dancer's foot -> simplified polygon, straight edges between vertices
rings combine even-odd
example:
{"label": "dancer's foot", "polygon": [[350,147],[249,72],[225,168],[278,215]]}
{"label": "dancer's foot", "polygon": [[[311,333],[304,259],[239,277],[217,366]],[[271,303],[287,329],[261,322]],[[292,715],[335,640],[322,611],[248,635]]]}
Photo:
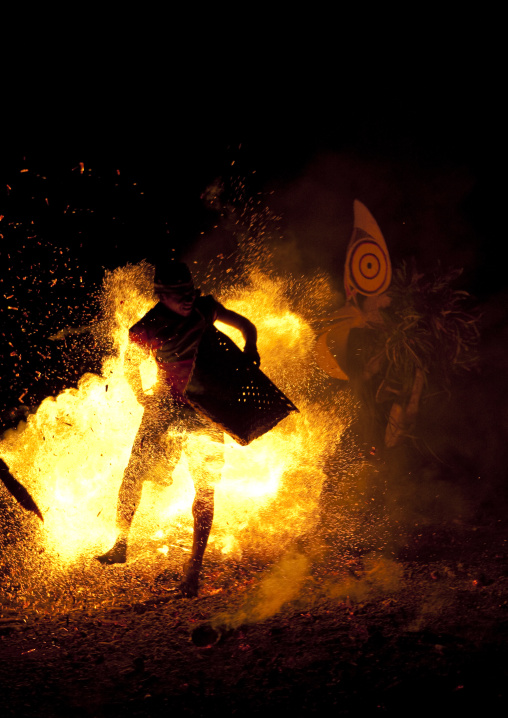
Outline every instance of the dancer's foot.
{"label": "dancer's foot", "polygon": [[109,551],[102,555],[94,557],[101,563],[108,565],[118,563],[126,563],[127,545],[127,538],[118,538],[113,547]]}
{"label": "dancer's foot", "polygon": [[199,578],[196,576],[186,576],[182,581],[179,586],[179,590],[183,598],[190,598],[198,596],[199,584]]}
{"label": "dancer's foot", "polygon": [[194,597],[198,595],[199,585],[199,577],[201,566],[191,560],[184,566],[184,577],[179,585],[179,589],[183,597],[188,598]]}

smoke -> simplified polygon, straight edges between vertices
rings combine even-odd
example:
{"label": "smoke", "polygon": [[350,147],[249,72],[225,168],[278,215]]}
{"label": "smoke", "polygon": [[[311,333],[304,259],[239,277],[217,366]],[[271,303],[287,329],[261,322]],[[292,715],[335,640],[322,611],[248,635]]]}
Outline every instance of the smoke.
{"label": "smoke", "polygon": [[[351,232],[353,199],[359,198],[369,207],[381,226],[394,261],[414,255],[422,269],[438,260],[467,268],[464,277],[470,276],[477,258],[476,241],[459,208],[471,190],[472,179],[465,167],[424,166],[420,168],[402,158],[387,160],[335,154],[316,157],[300,177],[250,197],[246,182],[235,180],[229,188],[219,181],[205,192],[204,199],[216,217],[215,225],[186,255],[204,292],[220,288],[228,298],[236,286],[247,286],[255,269],[269,277],[284,277],[288,303],[310,322],[343,305],[342,277],[344,257]],[[321,595],[360,601],[374,594],[401,590],[404,574],[395,557],[417,527],[469,517],[474,509],[464,491],[465,475],[473,474],[480,454],[487,473],[480,490],[489,495],[490,476],[507,450],[500,439],[500,426],[507,427],[506,417],[495,431],[496,442],[484,441],[492,423],[492,409],[508,405],[500,394],[492,402],[506,361],[492,351],[487,393],[482,395],[481,387],[463,385],[459,398],[435,414],[434,421],[424,427],[427,444],[437,449],[437,461],[422,461],[409,467],[403,456],[385,473],[375,464],[358,460],[358,446],[337,462],[333,456],[314,480],[321,490],[320,505],[312,508],[306,547],[290,548],[268,571],[264,571],[257,586],[237,611],[216,617],[213,624],[233,627],[273,616],[291,602],[310,603]],[[348,392],[340,382],[324,381],[313,369],[309,390],[318,400],[335,406],[329,417],[338,424],[322,429],[337,435],[348,421],[347,415],[354,412]],[[311,481],[300,481],[296,492],[289,476],[280,495],[289,509],[297,500],[308,507],[316,495]],[[127,308],[133,306],[125,293],[132,291],[129,282],[114,288],[110,274],[111,300]],[[142,298],[149,294],[148,268],[139,268]],[[279,530],[285,540],[293,528],[289,523]],[[283,382],[286,367],[274,367]],[[102,395],[111,397],[101,382]],[[492,323],[493,334],[502,325]],[[347,569],[348,562],[355,564],[353,572]],[[134,317],[127,315],[124,329]],[[321,520],[313,520],[321,510]]]}
{"label": "smoke", "polygon": [[[413,257],[418,270],[424,273],[435,269],[437,265],[464,270],[457,286],[479,296],[480,309],[484,314],[480,372],[455,381],[450,395],[440,395],[430,402],[419,424],[420,440],[411,466],[404,460],[396,461],[387,485],[386,499],[393,519],[411,524],[470,519],[479,503],[492,503],[501,490],[504,494],[506,454],[503,438],[507,424],[503,374],[506,370],[502,349],[506,325],[505,298],[497,286],[488,284],[488,273],[494,276],[488,261],[493,251],[493,239],[488,233],[490,218],[480,214],[478,178],[466,158],[458,159],[424,151],[414,145],[406,145],[395,152],[392,146],[387,153],[363,151],[319,154],[310,160],[304,173],[284,183],[267,185],[270,208],[280,217],[281,238],[273,236],[267,239],[276,270],[309,277],[313,272],[325,270],[334,294],[331,299],[337,309],[343,302],[342,285],[343,265],[352,227],[352,205],[357,197],[372,211],[385,237],[394,267]],[[491,295],[486,302],[482,296]]]}
{"label": "smoke", "polygon": [[[506,470],[498,468],[506,452],[497,439],[508,422],[495,388],[502,370],[495,358],[492,346],[483,345],[483,373],[455,382],[450,396],[441,395],[430,403],[419,424],[420,439],[409,453],[392,456],[388,470],[375,462],[359,464],[356,455],[328,461],[321,508],[327,518],[316,531],[327,538],[329,548],[319,553],[289,554],[261,582],[254,596],[228,621],[232,625],[274,614],[288,601],[297,600],[313,572],[327,572],[332,552],[340,563],[356,555],[362,578],[349,575],[327,585],[330,595],[360,600],[374,592],[398,590],[403,582],[402,569],[396,557],[422,528],[472,520],[480,505],[493,498]],[[256,198],[256,211],[263,215],[263,232],[256,233],[256,222],[247,221],[244,185],[243,212],[226,210],[227,226],[220,221],[201,246],[209,252],[215,238],[233,237],[238,256],[262,261],[263,267],[273,274],[291,278],[296,288],[322,277],[327,288],[326,300],[319,307],[322,316],[344,304],[342,281],[344,259],[352,228],[352,208],[355,197],[365,203],[375,216],[386,238],[394,266],[413,257],[420,272],[433,271],[439,262],[445,268],[464,268],[460,288],[477,288],[483,238],[467,213],[475,190],[475,178],[468,164],[436,157],[424,158],[414,151],[391,156],[329,153],[312,158],[303,174],[289,181],[267,183],[262,198]],[[312,319],[318,318],[317,304],[303,301],[298,309]],[[346,400],[342,383],[328,386],[329,392]],[[500,419],[496,429],[493,411]]]}
{"label": "smoke", "polygon": [[291,550],[286,553],[261,579],[256,587],[237,610],[231,613],[222,612],[214,616],[210,622],[215,629],[226,630],[268,619],[279,613],[288,604],[292,603],[301,606],[302,610],[308,610],[314,602],[328,598],[343,600],[347,602],[360,602],[400,591],[404,584],[404,570],[401,564],[385,556],[368,555],[364,558],[362,573],[356,574],[352,571],[343,571],[340,578],[332,578],[327,574],[326,580],[318,582],[316,578],[316,568],[323,570],[325,566],[319,567],[309,554]]}
{"label": "smoke", "polygon": [[243,605],[236,611],[231,614],[222,613],[215,616],[211,622],[214,627],[228,628],[236,628],[240,625],[264,620],[278,613],[285,604],[296,599],[300,594],[305,582],[309,578],[310,562],[308,557],[295,551],[290,551],[281,558],[261,580],[258,586],[249,596]]}
{"label": "smoke", "polygon": [[267,187],[270,206],[273,212],[281,218],[282,242],[277,238],[272,247],[277,268],[306,274],[320,268],[326,268],[338,288],[342,286],[343,265],[352,227],[352,210],[354,198],[362,201],[374,215],[384,234],[394,265],[408,257],[414,257],[422,270],[435,265],[438,259],[444,264],[465,268],[467,276],[475,267],[480,247],[479,237],[475,237],[466,213],[467,202],[474,189],[474,177],[466,166],[444,161],[420,161],[412,154],[376,156],[357,153],[322,153],[311,160],[303,174],[283,185]]}
{"label": "smoke", "polygon": [[326,586],[326,594],[331,598],[357,602],[363,601],[386,594],[395,593],[401,590],[404,580],[404,570],[401,564],[387,557],[371,555],[365,557],[363,564],[363,573],[361,577],[350,575],[338,581],[330,581]]}

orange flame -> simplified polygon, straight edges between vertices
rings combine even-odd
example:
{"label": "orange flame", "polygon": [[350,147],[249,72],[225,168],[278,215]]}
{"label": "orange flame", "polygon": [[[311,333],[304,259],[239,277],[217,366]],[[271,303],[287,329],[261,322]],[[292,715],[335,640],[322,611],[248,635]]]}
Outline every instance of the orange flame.
{"label": "orange flame", "polygon": [[[43,512],[45,521],[38,534],[47,554],[62,568],[106,549],[114,539],[116,502],[122,476],[143,411],[130,388],[124,357],[128,342],[128,328],[153,306],[152,279],[148,265],[141,264],[118,269],[106,275],[103,294],[106,319],[102,329],[112,335],[117,354],[105,358],[100,375],[85,374],[75,389],[64,390],[58,397],[45,399],[32,417],[4,435],[0,452],[14,474],[26,486]],[[210,546],[223,554],[240,556],[246,548],[278,551],[303,532],[309,531],[318,519],[324,457],[336,444],[342,427],[337,403],[316,398],[323,376],[313,361],[314,333],[305,317],[291,306],[287,281],[253,270],[246,286],[217,296],[228,307],[246,316],[257,325],[263,371],[297,404],[301,413],[288,416],[274,429],[244,448],[225,437],[225,464],[216,491],[216,506]],[[187,463],[204,450],[207,438],[196,436],[189,443],[189,457],[183,456],[170,479],[162,466],[148,466],[149,473],[132,530],[130,559],[168,553],[171,546],[190,547],[192,532],[191,508],[194,490]],[[155,361],[147,360],[141,367],[144,388],[148,391],[156,379]],[[315,287],[310,279],[307,291],[323,292],[322,278]],[[219,326],[241,345],[240,337],[230,328]]]}

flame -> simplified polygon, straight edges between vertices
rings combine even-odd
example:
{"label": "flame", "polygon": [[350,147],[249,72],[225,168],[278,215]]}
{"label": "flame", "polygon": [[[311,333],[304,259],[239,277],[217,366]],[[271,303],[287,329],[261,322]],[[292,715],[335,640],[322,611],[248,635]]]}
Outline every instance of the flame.
{"label": "flame", "polygon": [[[55,398],[45,398],[34,415],[4,435],[0,453],[16,477],[28,488],[44,515],[44,523],[34,540],[40,543],[50,560],[62,570],[109,548],[116,535],[115,516],[118,491],[143,411],[130,388],[128,372],[138,370],[125,362],[129,327],[153,306],[152,277],[148,264],[128,265],[106,274],[103,292],[105,322],[98,329],[112,338],[116,351],[104,360],[101,375],[85,374],[74,389],[67,389]],[[271,431],[244,448],[225,436],[224,453],[225,461],[216,490],[214,523],[209,546],[220,554],[240,557],[246,550],[279,551],[300,535],[311,530],[318,520],[320,495],[324,479],[323,464],[326,455],[337,445],[343,420],[336,399],[324,398],[319,389],[325,379],[313,361],[314,333],[306,316],[294,306],[294,286],[288,280],[253,270],[242,286],[215,295],[224,305],[248,317],[257,327],[262,369],[298,407],[301,413],[290,415]],[[142,500],[131,531],[129,560],[166,556],[176,546],[187,552],[192,540],[191,504],[195,493],[188,465],[214,449],[206,436],[191,436],[187,450],[170,476],[164,465],[147,466],[149,480],[144,483]],[[157,378],[155,361],[147,360],[140,366],[145,390],[150,390]],[[323,294],[323,280],[300,285],[299,292]],[[229,327],[217,325],[242,347],[241,335]]]}

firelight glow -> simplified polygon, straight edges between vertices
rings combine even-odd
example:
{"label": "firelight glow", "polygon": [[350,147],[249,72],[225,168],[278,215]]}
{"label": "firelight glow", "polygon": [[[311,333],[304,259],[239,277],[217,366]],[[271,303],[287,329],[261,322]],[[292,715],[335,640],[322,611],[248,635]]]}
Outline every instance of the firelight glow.
{"label": "firelight glow", "polygon": [[[154,305],[150,274],[145,264],[119,268],[105,277],[103,294],[106,320],[102,329],[110,333],[116,351],[104,360],[101,375],[85,374],[75,389],[67,389],[55,398],[46,398],[26,423],[6,433],[0,451],[13,474],[27,487],[44,515],[44,525],[38,530],[38,538],[61,571],[84,556],[91,558],[109,546],[116,535],[115,518],[118,489],[143,412],[129,385],[129,372],[139,369],[124,362],[128,342],[128,328]],[[319,497],[324,478],[322,457],[335,446],[342,428],[337,405],[332,401],[323,403],[315,398],[321,375],[313,360],[314,333],[307,319],[292,308],[286,281],[253,270],[244,286],[221,295],[220,288],[214,293],[225,306],[248,317],[257,327],[262,369],[298,407],[301,413],[290,415],[271,431],[244,447],[225,436],[225,464],[216,491],[214,524],[209,544],[223,554],[240,556],[246,546],[281,547],[317,522]],[[194,453],[202,454],[209,437],[191,436],[187,449],[189,457],[183,455],[171,478],[163,466],[147,466],[148,479],[144,484],[142,501],[132,528],[129,560],[168,552],[168,545],[190,546],[192,535],[191,507],[195,491],[187,466]],[[144,390],[150,391],[156,379],[156,363],[150,359],[141,366]],[[216,325],[242,347],[241,336],[229,327]]]}

